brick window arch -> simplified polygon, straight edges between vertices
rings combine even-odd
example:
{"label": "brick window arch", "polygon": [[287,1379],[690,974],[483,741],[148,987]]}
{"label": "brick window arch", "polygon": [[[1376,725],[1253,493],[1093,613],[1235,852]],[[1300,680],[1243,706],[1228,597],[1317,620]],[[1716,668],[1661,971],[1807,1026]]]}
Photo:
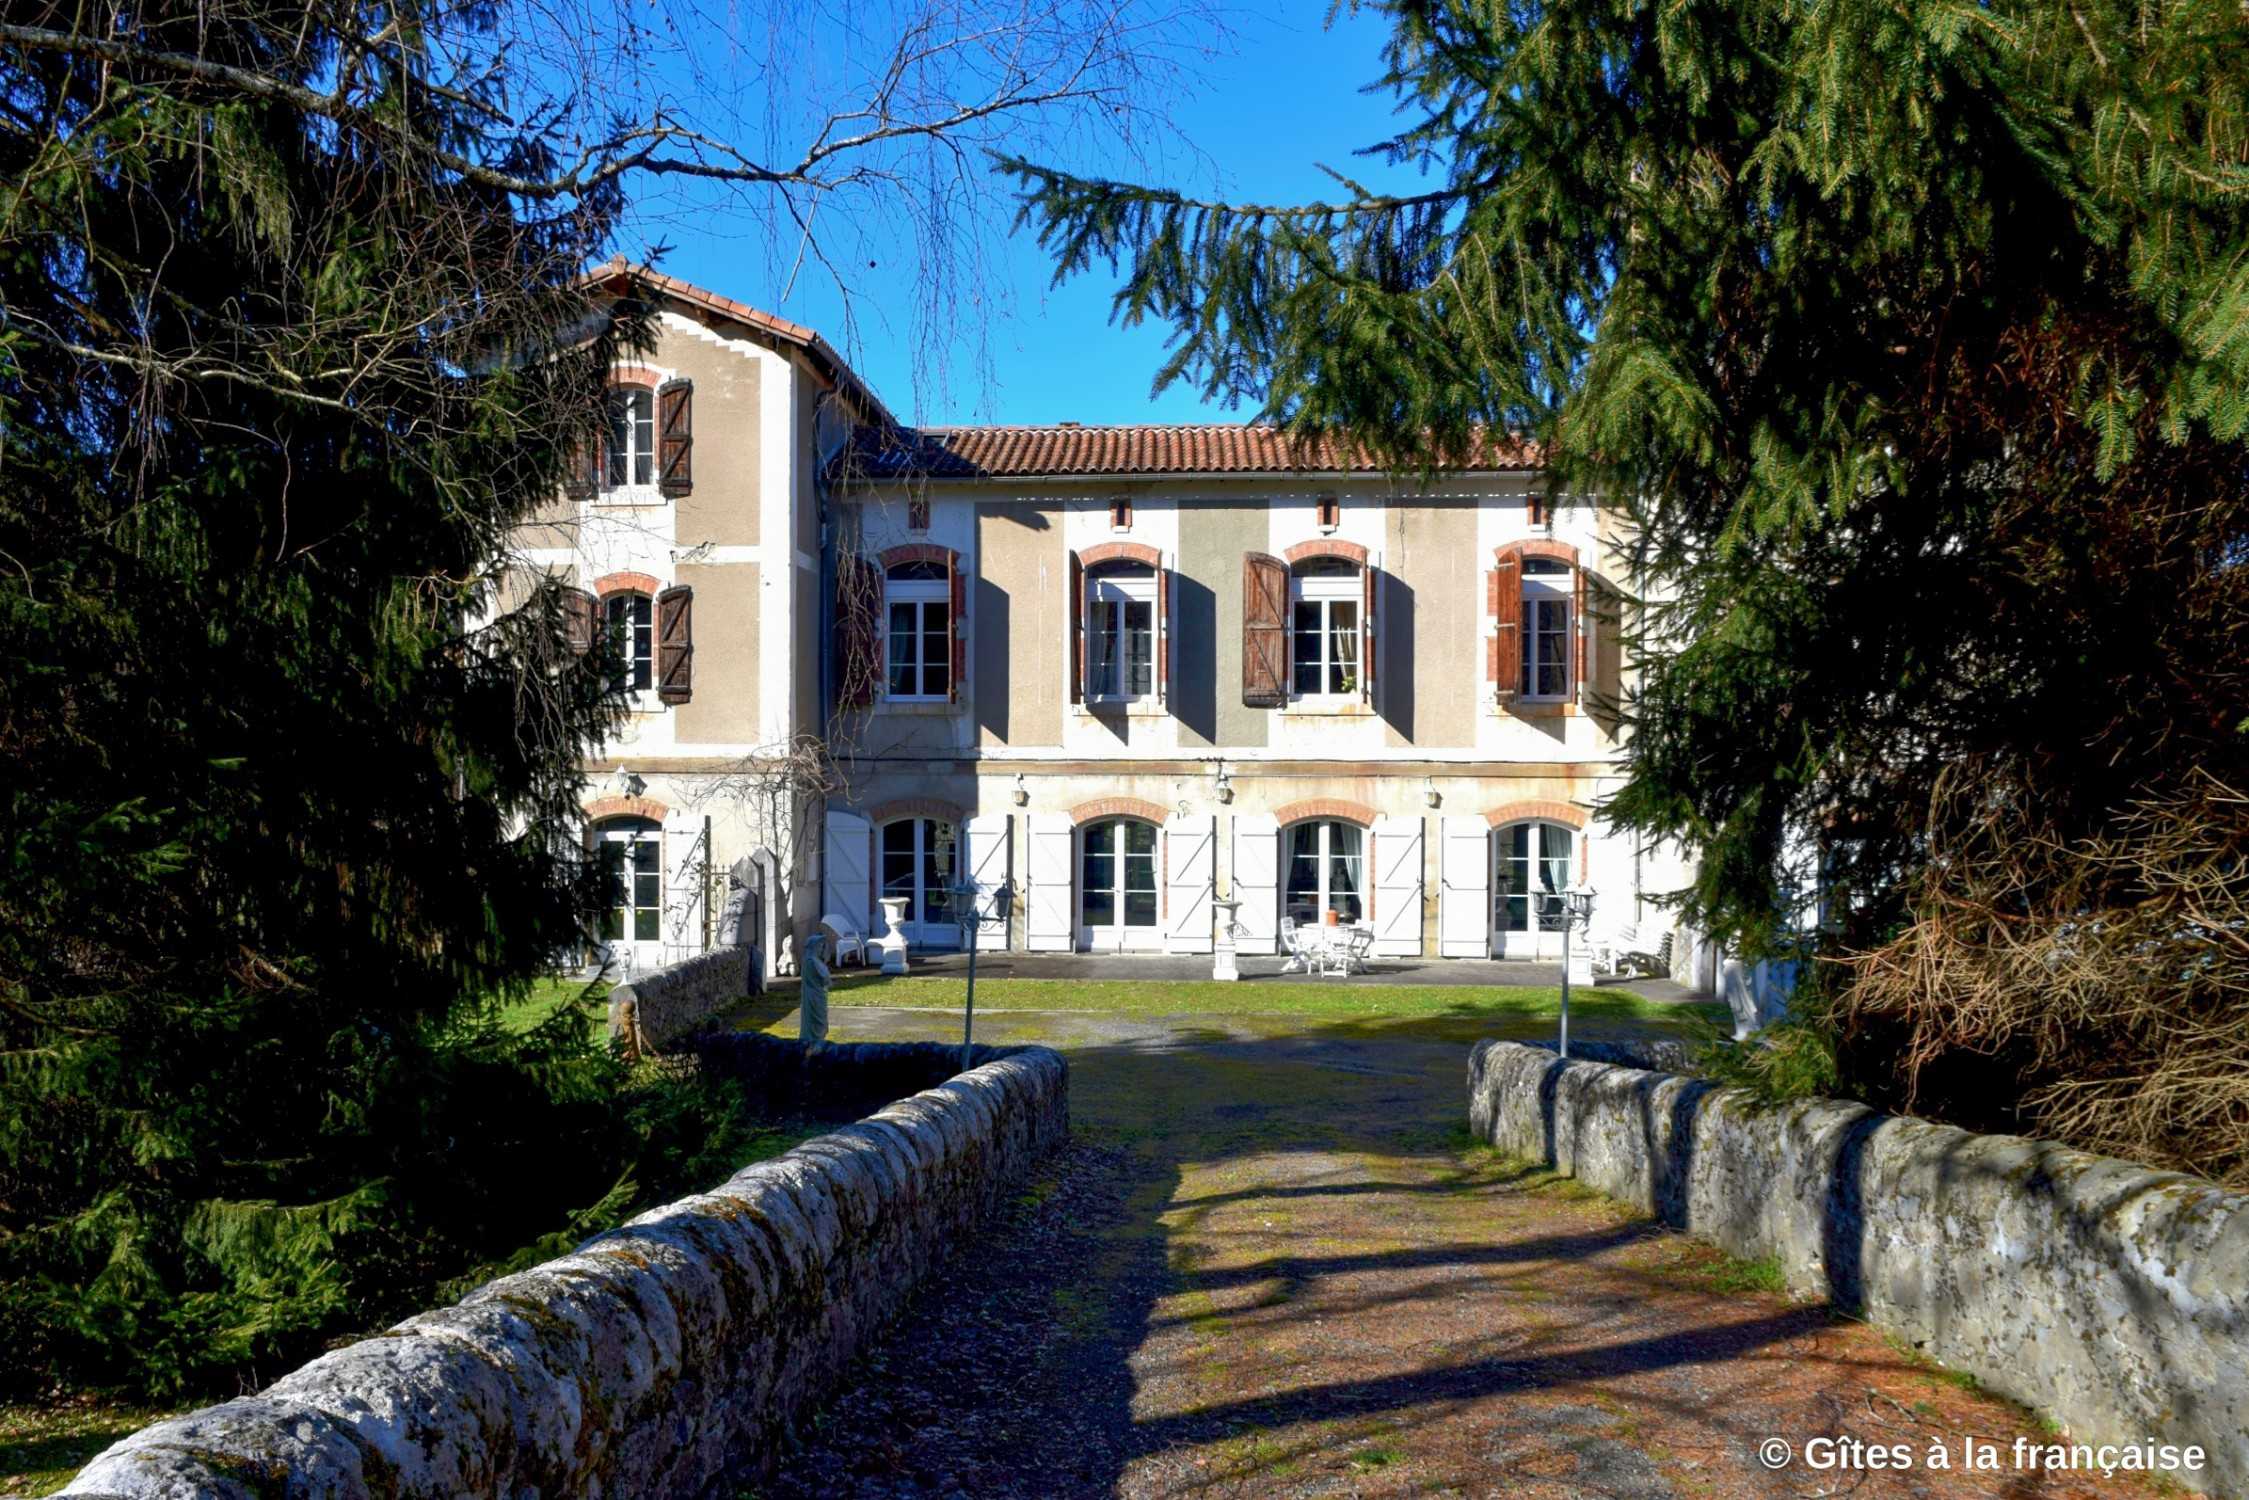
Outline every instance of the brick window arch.
{"label": "brick window arch", "polygon": [[1166,821],[1169,810],[1162,805],[1142,798],[1124,796],[1114,796],[1089,800],[1072,807],[1068,812],[1073,824],[1080,825],[1097,820],[1121,817],[1133,818],[1161,825]]}
{"label": "brick window arch", "polygon": [[1372,827],[1377,815],[1373,806],[1358,801],[1332,797],[1317,797],[1288,803],[1274,809],[1273,816],[1283,828],[1293,823],[1315,819],[1337,819],[1367,828]]}
{"label": "brick window arch", "polygon": [[1577,830],[1583,830],[1587,823],[1587,815],[1583,809],[1571,803],[1548,799],[1519,799],[1490,809],[1484,815],[1489,825],[1495,828],[1519,822],[1542,821],[1559,823]]}

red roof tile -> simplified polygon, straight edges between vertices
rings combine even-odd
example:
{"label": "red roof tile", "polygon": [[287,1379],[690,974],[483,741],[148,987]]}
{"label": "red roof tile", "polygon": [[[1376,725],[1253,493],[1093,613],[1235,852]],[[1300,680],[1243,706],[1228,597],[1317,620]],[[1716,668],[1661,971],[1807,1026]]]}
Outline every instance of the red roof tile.
{"label": "red roof tile", "polygon": [[[1360,446],[1335,439],[1297,440],[1268,425],[1098,426],[1061,425],[931,427],[895,435],[888,443],[874,429],[864,429],[856,449],[858,477],[953,479],[1012,477],[1266,473],[1383,473],[1389,468]],[[1540,466],[1537,446],[1512,440],[1487,444],[1479,461],[1458,467],[1465,471],[1529,470]]]}

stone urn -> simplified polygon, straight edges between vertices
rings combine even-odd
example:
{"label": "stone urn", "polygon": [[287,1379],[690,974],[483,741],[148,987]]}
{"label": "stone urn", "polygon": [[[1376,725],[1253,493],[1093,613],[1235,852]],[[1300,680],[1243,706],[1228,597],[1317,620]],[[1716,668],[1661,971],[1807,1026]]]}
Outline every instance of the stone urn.
{"label": "stone urn", "polygon": [[904,932],[905,914],[910,898],[903,896],[881,897],[878,903],[883,910],[887,932],[882,941],[881,971],[886,975],[903,975],[908,972],[907,939]]}
{"label": "stone urn", "polygon": [[1219,899],[1212,902],[1217,915],[1212,978],[1218,981],[1237,981],[1240,977],[1237,961],[1236,935],[1238,931],[1236,917],[1241,902],[1237,899]]}

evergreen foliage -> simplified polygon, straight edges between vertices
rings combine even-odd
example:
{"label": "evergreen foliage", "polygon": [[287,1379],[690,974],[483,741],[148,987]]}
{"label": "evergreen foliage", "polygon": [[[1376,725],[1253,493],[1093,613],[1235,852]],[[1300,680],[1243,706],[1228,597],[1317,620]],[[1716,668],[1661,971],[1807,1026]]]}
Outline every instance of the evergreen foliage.
{"label": "evergreen foliage", "polygon": [[[0,1331],[5,1385],[115,1382],[164,1395],[277,1373],[335,1333],[377,1328],[471,1267],[675,1180],[682,1160],[731,1147],[726,1099],[684,1085],[632,1084],[574,1015],[515,1038],[491,1014],[579,936],[583,871],[560,829],[577,814],[580,755],[613,721],[607,660],[568,652],[556,599],[536,591],[491,623],[506,535],[548,497],[635,318],[596,314],[576,281],[618,209],[615,187],[535,201],[501,190],[488,170],[543,171],[557,147],[494,110],[500,76],[453,65],[490,39],[483,7],[226,1],[122,13],[77,51],[0,37],[0,719],[6,870],[0,882]],[[33,4],[8,20],[68,30],[71,7]]]}
{"label": "evergreen foliage", "polygon": [[[1465,454],[1479,427],[1518,429],[1545,442],[1563,484],[1618,497],[1634,524],[1631,588],[1639,597],[1628,775],[1604,812],[1635,835],[1687,840],[1701,856],[1682,914],[1750,953],[1795,950],[1791,906],[1816,875],[1828,897],[1825,955],[1865,953],[1925,918],[1948,767],[2024,813],[2023,838],[2101,841],[2199,770],[2236,789],[2249,784],[2249,87],[2249,35],[2235,0],[1816,0],[1658,4],[1651,0],[1381,0],[1393,30],[1378,88],[1396,96],[1403,126],[1370,154],[1433,181],[1421,195],[1373,194],[1348,182],[1329,205],[1235,205],[1004,161],[1061,276],[1121,266],[1118,316],[1171,324],[1175,353],[1162,373],[1304,429],[1349,429],[1410,467]],[[2014,1095],[1985,1064],[1961,1072],[1942,1105],[1979,1123],[2011,1123]],[[2012,885],[2024,912],[2061,899],[2132,905],[2144,895],[2120,872],[2117,885]],[[1907,1077],[1870,1043],[1846,1067],[1869,1094],[1897,1101],[1945,1070]],[[2006,1027],[1950,1039],[1958,1054],[2014,1054]]]}

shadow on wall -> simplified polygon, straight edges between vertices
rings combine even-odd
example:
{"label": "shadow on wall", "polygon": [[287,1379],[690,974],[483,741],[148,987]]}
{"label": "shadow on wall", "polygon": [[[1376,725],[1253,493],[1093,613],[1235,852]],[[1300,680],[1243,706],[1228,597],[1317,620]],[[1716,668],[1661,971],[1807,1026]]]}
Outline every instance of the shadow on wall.
{"label": "shadow on wall", "polygon": [[1217,621],[1216,596],[1209,585],[1179,569],[1173,573],[1173,636],[1171,662],[1171,710],[1183,727],[1207,743],[1217,743],[1216,709],[1217,697],[1216,659]]}
{"label": "shadow on wall", "polygon": [[982,576],[977,577],[973,605],[977,647],[971,691],[977,728],[1006,743],[1009,732],[1010,671],[1011,601],[1006,591]]}
{"label": "shadow on wall", "polygon": [[1403,577],[1386,572],[1382,576],[1378,620],[1376,695],[1379,715],[1397,734],[1411,743],[1415,729],[1415,705],[1416,591]]}

